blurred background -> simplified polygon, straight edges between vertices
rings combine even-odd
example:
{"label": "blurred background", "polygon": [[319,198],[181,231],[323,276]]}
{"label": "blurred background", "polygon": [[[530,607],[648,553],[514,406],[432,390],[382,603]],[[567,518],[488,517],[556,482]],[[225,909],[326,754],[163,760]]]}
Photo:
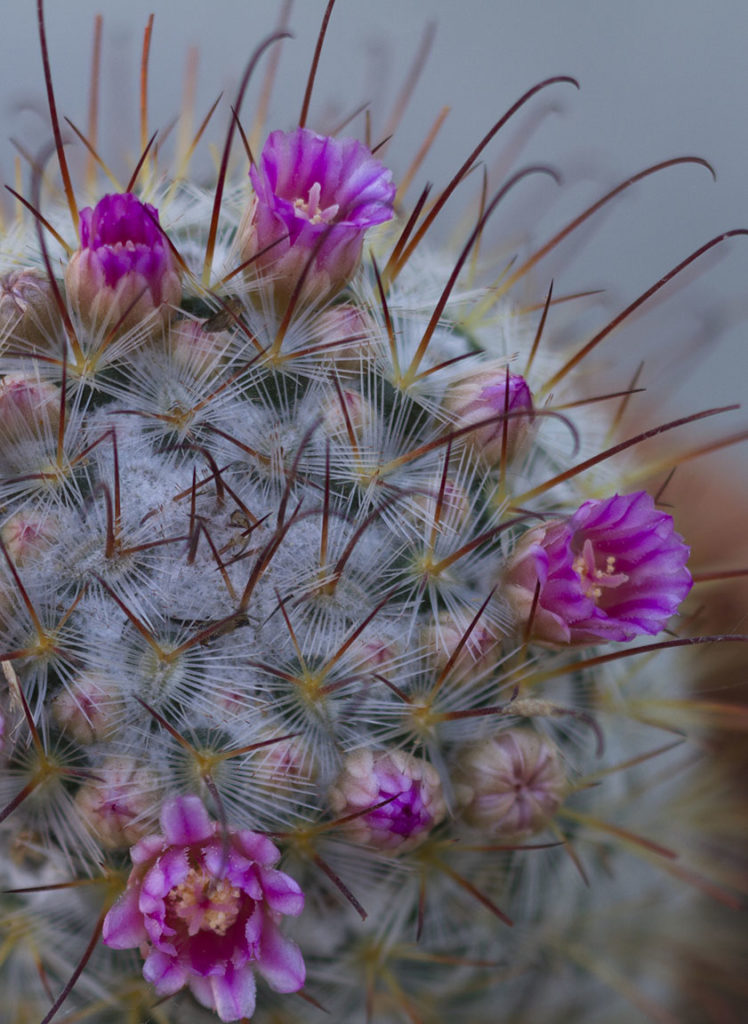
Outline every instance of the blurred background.
{"label": "blurred background", "polygon": [[[540,161],[561,171],[565,182],[560,190],[549,178],[528,180],[494,216],[488,241],[503,259],[513,246],[543,242],[559,226],[620,181],[650,165],[674,156],[695,155],[708,159],[717,171],[716,184],[701,166],[678,166],[645,180],[595,218],[565,248],[538,266],[527,294],[542,295],[554,276],[557,293],[604,287],[605,295],[591,302],[575,329],[589,334],[705,241],[731,228],[748,227],[748,124],[746,120],[748,5],[742,0],[717,0],[709,5],[678,0],[564,0],[337,0],[322,56],[309,122],[312,127],[327,127],[370,100],[373,140],[378,141],[429,23],[436,25],[432,51],[385,161],[400,176],[442,106],[452,109],[408,196],[413,200],[426,180],[443,186],[487,129],[527,88],[554,74],[575,75],[582,89],[560,84],[541,93],[488,147],[484,159],[493,191],[512,169]],[[198,46],[197,115],[200,119],[221,90],[226,89],[209,138],[222,141],[238,79],[256,44],[276,26],[284,0],[74,0],[47,0],[46,12],[51,64],[60,113],[85,126],[94,14],[103,13],[101,151],[114,166],[131,166],[137,157],[138,81],[142,36],[149,12],[154,12],[149,103],[151,129],[166,126],[180,109],[187,51]],[[604,353],[616,367],[647,360],[645,385],[680,411],[740,401],[748,371],[748,236],[721,245],[691,273],[606,342]],[[49,137],[34,3],[27,1],[6,10],[0,44],[0,138],[17,138],[35,152]],[[268,126],[291,127],[296,123],[325,1],[295,0],[289,20],[295,39],[284,41]],[[450,205],[462,214],[480,191],[480,178],[473,175]],[[0,151],[0,173],[12,183],[15,151],[8,141]],[[250,86],[242,112],[250,121],[262,78],[258,73]],[[460,217],[445,215],[434,236],[447,238]],[[726,432],[747,425],[744,411],[725,420]],[[363,114],[347,130],[363,135]]]}

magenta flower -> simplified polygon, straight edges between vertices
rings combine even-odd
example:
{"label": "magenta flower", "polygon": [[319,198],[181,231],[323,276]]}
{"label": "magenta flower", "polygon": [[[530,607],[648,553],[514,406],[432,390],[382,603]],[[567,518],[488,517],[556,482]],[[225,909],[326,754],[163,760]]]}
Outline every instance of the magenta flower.
{"label": "magenta flower", "polygon": [[536,640],[554,644],[584,644],[605,641],[627,641],[641,634],[659,634],[693,586],[686,564],[690,551],[674,528],[672,517],[656,509],[652,497],[642,491],[584,503],[570,518],[550,522],[529,531],[522,538],[510,561],[506,576],[507,594],[521,621],[527,621],[538,584],[539,594],[531,633]]}
{"label": "magenta flower", "polygon": [[65,281],[71,302],[85,320],[113,325],[127,313],[125,327],[131,326],[145,318],[155,309],[160,309],[165,317],[168,313],[167,305],[178,303],[181,297],[181,285],[172,254],[159,226],[158,212],[153,206],[143,203],[130,193],[105,195],[94,207],[86,207],[80,211],[80,228],[81,248],[73,254],[66,270]]}
{"label": "magenta flower", "polygon": [[294,992],[304,986],[305,968],[298,946],[281,935],[278,925],[282,915],[299,915],[305,899],[296,881],[274,867],[281,854],[268,838],[247,830],[222,832],[218,824],[211,821],[199,797],[189,796],[172,799],[163,806],[160,820],[164,835],[149,835],[130,849],[133,866],[126,889],[108,912],[103,925],[103,942],[116,949],[139,947],[145,960],[143,974],[161,996],[172,995],[187,985],[199,1003],[216,1012],[224,1023],[251,1016],[255,1007],[255,968],[275,991]]}
{"label": "magenta flower", "polygon": [[466,435],[466,440],[473,450],[489,463],[494,464],[501,460],[506,436],[506,453],[510,459],[521,445],[534,421],[534,409],[531,391],[525,379],[519,374],[507,373],[506,363],[495,361],[485,365],[453,386],[447,396],[447,406],[454,416],[454,425],[457,430],[475,424],[477,428]]}
{"label": "magenta flower", "polygon": [[374,752],[364,748],[347,756],[342,771],[330,793],[330,807],[340,817],[355,816],[343,824],[344,831],[352,841],[373,846],[381,851],[399,853],[417,846],[444,817],[446,810],[438,774],[430,763],[398,750]]}
{"label": "magenta flower", "polygon": [[342,288],[356,271],[361,255],[366,229],[390,219],[396,190],[389,170],[376,160],[362,143],[352,138],[338,139],[319,135],[305,128],[299,128],[291,132],[275,131],[267,139],[258,165],[253,165],[250,174],[255,196],[241,230],[243,259],[257,256],[252,266],[272,281],[280,294],[290,294],[311,258],[304,294],[322,300]]}

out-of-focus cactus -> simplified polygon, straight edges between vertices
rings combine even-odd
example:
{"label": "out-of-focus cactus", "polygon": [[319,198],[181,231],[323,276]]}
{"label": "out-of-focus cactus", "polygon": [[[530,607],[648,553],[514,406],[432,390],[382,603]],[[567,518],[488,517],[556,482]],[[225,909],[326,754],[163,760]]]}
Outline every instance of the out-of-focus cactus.
{"label": "out-of-focus cactus", "polygon": [[[537,167],[520,172],[478,211],[460,252],[451,257],[432,250],[423,235],[478,153],[430,206],[426,191],[411,210],[396,192],[397,178],[363,143],[301,126],[272,132],[248,172],[227,174],[232,133],[213,189],[171,175],[148,153],[119,194],[96,186],[79,215],[63,146],[57,146],[65,201],[33,182],[41,206],[9,232],[0,251],[0,885],[0,1020],[5,1024],[230,1021],[515,1024],[690,1020],[683,964],[719,956],[730,919],[717,916],[711,938],[696,935],[704,894],[736,913],[741,883],[730,798],[706,737],[711,712],[695,691],[705,647],[746,638],[699,633],[700,584],[715,577],[687,569],[689,546],[664,503],[661,483],[689,449],[674,442],[649,465],[643,442],[686,424],[648,420],[621,434],[629,387],[609,388],[591,369],[596,349],[620,319],[564,349],[554,343],[554,309],[541,277],[538,304],[523,312],[494,268],[471,258],[499,199]],[[656,467],[662,476],[650,494],[641,484]]]}

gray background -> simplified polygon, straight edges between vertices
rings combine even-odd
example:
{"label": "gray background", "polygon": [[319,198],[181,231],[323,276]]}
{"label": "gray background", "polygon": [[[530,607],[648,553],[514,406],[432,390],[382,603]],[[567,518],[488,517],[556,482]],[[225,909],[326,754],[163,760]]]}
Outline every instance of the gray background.
{"label": "gray background", "polygon": [[[590,330],[635,297],[691,250],[728,228],[748,226],[748,123],[746,119],[748,10],[745,0],[714,0],[710,4],[677,0],[403,0],[338,0],[323,54],[311,115],[312,125],[331,104],[344,112],[371,98],[376,138],[428,20],[438,21],[436,44],[402,128],[386,159],[398,174],[442,105],[453,108],[420,179],[444,183],[490,124],[528,87],[551,74],[572,74],[581,81],[580,93],[564,85],[539,97],[522,119],[489,149],[486,160],[495,186],[506,147],[525,141],[514,165],[543,160],[563,171],[566,184],[560,192],[549,182],[533,182],[492,224],[492,245],[527,234],[539,240],[606,189],[650,163],[686,153],[707,157],[718,171],[717,183],[696,166],[675,168],[638,186],[535,275],[536,290],[543,292],[552,273],[560,290],[606,286],[606,296],[589,315]],[[148,12],[156,12],[151,62],[151,124],[166,125],[179,108],[185,55],[192,43],[201,48],[198,110],[202,115],[222,87],[234,85],[255,44],[275,26],[280,0],[98,0],[47,0],[47,25],[59,109],[84,125],[93,14],[105,15],[102,151],[116,164],[125,146],[134,151],[139,48]],[[741,399],[748,365],[747,237],[728,243],[690,282],[607,342],[606,354],[622,363],[646,356],[648,388],[682,410]],[[39,144],[43,137],[43,89],[33,0],[5,4],[0,42],[0,134]],[[297,0],[290,20],[297,38],[285,44],[270,125],[291,128],[296,117],[325,0]],[[13,155],[9,146],[0,150],[0,171],[11,181]],[[222,138],[229,110],[224,101],[212,137]],[[744,411],[725,421],[727,431],[747,423]],[[244,106],[249,113],[257,94],[258,76]],[[472,199],[478,179],[463,194]]]}

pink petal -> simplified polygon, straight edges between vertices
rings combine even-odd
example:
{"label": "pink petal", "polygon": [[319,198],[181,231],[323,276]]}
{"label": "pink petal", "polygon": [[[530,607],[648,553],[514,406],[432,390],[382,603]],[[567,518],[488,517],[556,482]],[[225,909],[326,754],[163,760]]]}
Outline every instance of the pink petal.
{"label": "pink petal", "polygon": [[187,981],[187,972],[178,960],[157,950],[150,950],[143,967],[143,975],[146,980],[153,984],[158,995],[163,996],[172,995],[181,989]]}
{"label": "pink petal", "polygon": [[298,884],[289,876],[281,871],[269,869],[262,869],[260,874],[266,903],[268,907],[282,914],[296,916],[302,912],[304,905],[304,896]]}
{"label": "pink petal", "polygon": [[105,944],[116,949],[125,949],[139,946],[147,937],[144,925],[143,917],[138,908],[138,901],[139,893],[137,887],[129,887],[117,900],[110,909],[104,920],[102,936]]}
{"label": "pink petal", "polygon": [[303,986],[305,979],[305,965],[298,946],[293,942],[282,935],[274,922],[266,918],[257,955],[256,966],[273,990],[280,992],[296,992]]}
{"label": "pink petal", "polygon": [[215,1011],[222,1022],[232,1022],[253,1016],[255,1006],[255,993],[256,989],[254,975],[249,967],[236,970],[228,964],[225,974],[208,978],[194,977],[190,979],[190,989],[197,1000],[204,1006]]}
{"label": "pink petal", "polygon": [[210,837],[213,833],[212,823],[204,806],[199,797],[192,795],[176,797],[164,804],[160,820],[167,842],[174,845],[190,845]]}

